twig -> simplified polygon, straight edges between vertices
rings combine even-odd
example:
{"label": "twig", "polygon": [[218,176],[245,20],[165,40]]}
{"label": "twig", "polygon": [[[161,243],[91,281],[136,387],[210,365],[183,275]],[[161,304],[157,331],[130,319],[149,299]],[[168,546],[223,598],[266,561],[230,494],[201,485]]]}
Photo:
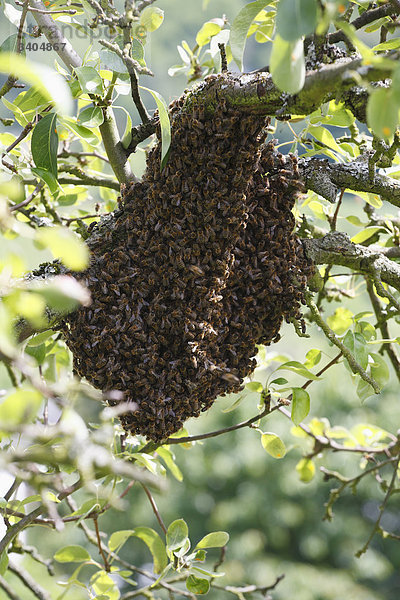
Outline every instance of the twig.
{"label": "twig", "polygon": [[[377,8],[365,11],[365,12],[350,23],[357,30],[377,20],[391,15],[395,12],[400,13],[400,7],[397,2],[390,1]],[[339,30],[333,33],[327,35],[327,41],[332,44],[341,41],[345,41],[346,37],[342,30]]]}
{"label": "twig", "polygon": [[[365,277],[367,291],[377,319],[377,325],[381,332],[383,339],[391,339],[387,322],[382,309],[380,302],[374,292],[372,281],[367,277]],[[382,345],[381,351],[386,352],[396,373],[397,377],[400,382],[400,361],[394,346],[392,343]]]}
{"label": "twig", "polygon": [[82,157],[91,157],[96,158],[108,163],[110,162],[108,158],[96,152],[79,152],[65,151],[65,150],[58,154],[58,158],[67,158],[71,156],[79,159]]}
{"label": "twig", "polygon": [[226,553],[226,546],[223,546],[220,550],[220,554],[219,558],[216,562],[213,567],[213,572],[217,572],[219,568],[223,563],[225,559]]}
{"label": "twig", "polygon": [[[45,9],[43,10],[31,7],[29,7],[28,10],[33,13],[38,13],[50,15],[58,14],[62,14],[75,15],[77,11],[72,9],[58,10],[54,10],[50,11]],[[24,6],[26,3],[15,0],[16,5]]]}
{"label": "twig", "polygon": [[329,220],[330,228],[331,226],[331,231],[336,231],[337,221],[338,216],[341,206],[345,190],[344,187],[341,191],[333,217]]}
{"label": "twig", "polygon": [[39,506],[27,515],[24,515],[24,517],[10,528],[9,528],[4,536],[0,541],[0,555],[6,550],[8,546],[13,540],[16,536],[31,524],[36,518],[42,514],[44,510],[44,506]]}
{"label": "twig", "polygon": [[123,28],[124,43],[125,45],[122,54],[123,55],[122,59],[127,68],[130,77],[131,93],[133,101],[144,124],[150,121],[150,117],[141,99],[139,91],[138,80],[136,73],[137,69],[132,64],[129,59],[132,59],[131,52],[132,45],[131,38],[131,25],[132,21],[127,18],[128,26]]}
{"label": "twig", "polygon": [[10,561],[9,566],[9,570],[20,579],[25,586],[40,600],[52,600],[50,594],[35,581],[31,576],[20,564],[17,566]]}
{"label": "twig", "polygon": [[50,576],[54,576],[54,570],[52,562],[52,559],[47,559],[41,556],[35,546],[22,545],[20,541],[18,543],[18,548],[13,546],[13,552],[17,553],[18,551],[22,554],[29,554],[32,558],[32,559],[46,567],[48,572]]}
{"label": "twig", "polygon": [[220,52],[221,60],[221,72],[225,74],[228,70],[227,58],[226,54],[225,45],[222,43],[218,43],[218,47]]}
{"label": "twig", "polygon": [[378,531],[380,527],[380,523],[388,502],[391,495],[393,491],[397,475],[397,471],[400,461],[400,457],[398,457],[393,466],[393,474],[387,491],[383,502],[379,508],[379,515],[372,530],[368,539],[365,544],[356,554],[357,557],[359,557],[366,552],[373,538]]}
{"label": "twig", "polygon": [[99,39],[98,42],[101,45],[107,48],[117,54],[126,65],[129,73],[129,69],[133,69],[140,74],[153,75],[153,73],[146,67],[142,67],[139,62],[134,59],[122,51],[118,45],[119,44],[113,43],[103,39]]}
{"label": "twig", "polygon": [[341,350],[341,352],[347,360],[352,371],[357,374],[372,387],[376,394],[379,394],[381,390],[377,382],[371,377],[370,377],[357,361],[349,350],[323,320],[317,307],[312,298],[312,296],[309,292],[305,294],[306,305],[309,307],[315,321],[319,326],[330,341]]}
{"label": "twig", "polygon": [[96,218],[99,218],[103,215],[96,213],[98,214],[83,215],[85,216],[66,218],[68,217],[61,217],[61,220],[64,221],[67,226],[76,221],[78,221]]}
{"label": "twig", "polygon": [[[359,454],[373,455],[378,454],[387,454],[395,443],[394,441],[383,448],[377,449],[372,447],[354,446],[347,446],[339,444],[325,435],[321,436],[312,433],[309,427],[303,424],[299,424],[299,426],[306,434],[314,439],[319,444],[312,454],[313,456],[319,453],[324,449],[330,448],[336,452],[347,452]],[[289,419],[291,419],[291,413],[281,405],[278,410]]]}
{"label": "twig", "polygon": [[33,122],[29,122],[24,128],[20,134],[5,150],[4,154],[7,154],[13,150],[30,132],[34,126],[36,124]]}
{"label": "twig", "polygon": [[154,499],[151,493],[147,487],[142,483],[141,485],[145,492],[148,498],[154,513],[160,526],[166,536],[167,533],[167,529],[160,514]]}
{"label": "twig", "polygon": [[243,597],[241,595],[250,593],[259,592],[265,595],[267,591],[270,591],[276,588],[278,584],[282,581],[285,576],[280,574],[276,579],[274,583],[269,586],[258,586],[254,585],[240,586],[223,586],[212,582],[212,587],[218,589],[226,591],[231,593],[239,597]]}
{"label": "twig", "polygon": [[0,578],[0,587],[7,595],[10,599],[11,600],[21,600],[20,596],[16,594],[9,584],[7,582],[1,575]]}
{"label": "twig", "polygon": [[[20,19],[17,37],[16,54],[22,54],[22,41],[23,29],[26,17],[28,10],[28,0],[26,0],[23,6]],[[15,85],[18,80],[17,78],[10,74],[7,80],[0,90],[0,98],[9,92]]]}
{"label": "twig", "polygon": [[372,266],[372,277],[375,287],[377,291],[380,296],[388,299],[391,304],[395,307],[398,312],[400,312],[400,305],[396,299],[390,291],[385,289],[382,284],[380,272],[378,267],[374,263]]}
{"label": "twig", "polygon": [[99,551],[100,554],[103,560],[104,568],[106,572],[110,572],[110,566],[107,560],[107,558],[103,550],[101,542],[100,534],[98,526],[98,520],[97,516],[93,519],[96,535],[97,543]]}
{"label": "twig", "polygon": [[[331,367],[339,361],[343,354],[341,352],[335,357],[316,374],[317,377],[319,377],[324,373]],[[302,389],[305,389],[315,381],[310,379],[305,382],[305,384],[303,384]]]}
{"label": "twig", "polygon": [[9,212],[17,211],[26,206],[30,203],[43,188],[45,183],[41,182],[35,188],[31,194],[24,200],[18,204],[14,204],[10,206],[9,210],[11,211]]}
{"label": "twig", "polygon": [[139,13],[143,11],[147,6],[149,6],[155,2],[157,0],[142,0],[138,5],[136,9],[137,13]]}
{"label": "twig", "polygon": [[[168,445],[188,443],[219,436],[220,435],[246,427],[251,427],[252,424],[278,409],[280,405],[278,404],[272,408],[267,405],[265,409],[260,413],[249,419],[236,425],[217,430],[212,432],[179,438],[169,438],[162,443],[162,445]],[[153,442],[150,442],[141,449],[141,452],[151,452],[161,445]]]}
{"label": "twig", "polygon": [[125,151],[127,157],[135,151],[138,144],[147,139],[154,133],[159,122],[159,117],[153,117],[150,121],[142,124],[136,127],[133,127],[131,131],[131,141],[128,147]]}

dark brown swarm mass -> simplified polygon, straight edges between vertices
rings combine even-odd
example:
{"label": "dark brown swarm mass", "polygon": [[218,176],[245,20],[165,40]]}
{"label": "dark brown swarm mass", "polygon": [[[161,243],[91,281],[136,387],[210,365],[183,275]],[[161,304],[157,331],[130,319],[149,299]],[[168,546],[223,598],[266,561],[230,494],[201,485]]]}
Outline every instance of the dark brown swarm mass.
{"label": "dark brown swarm mass", "polygon": [[126,189],[111,232],[92,237],[92,263],[82,278],[91,291],[93,302],[89,308],[82,308],[69,319],[65,328],[67,342],[73,353],[76,372],[101,390],[120,390],[132,409],[120,416],[124,429],[160,441],[180,429],[185,420],[209,408],[218,395],[239,390],[244,379],[255,367],[256,344],[269,344],[279,338],[279,330],[283,319],[301,319],[302,292],[311,269],[303,253],[301,243],[293,232],[294,220],[291,210],[300,184],[294,157],[283,157],[275,151],[273,143],[265,144],[265,118],[237,112],[220,102],[211,117],[206,116],[202,106],[182,107],[185,99],[180,99],[171,106],[172,142],[167,165],[160,171],[160,143],[150,152],[144,179]]}

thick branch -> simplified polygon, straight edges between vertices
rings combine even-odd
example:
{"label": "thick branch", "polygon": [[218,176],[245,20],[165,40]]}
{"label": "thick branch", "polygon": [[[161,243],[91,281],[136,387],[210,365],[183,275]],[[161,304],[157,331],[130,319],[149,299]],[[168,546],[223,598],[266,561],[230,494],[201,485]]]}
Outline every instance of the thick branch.
{"label": "thick branch", "polygon": [[42,32],[48,40],[53,46],[55,50],[70,72],[73,68],[82,66],[82,61],[80,57],[74,49],[69,41],[64,37],[62,33],[46,10],[44,4],[39,0],[30,0],[30,6],[41,12],[34,12],[33,15]]}
{"label": "thick branch", "polygon": [[361,245],[352,243],[348,235],[340,232],[332,232],[321,238],[315,239],[302,240],[303,245],[307,256],[316,264],[328,264],[344,266],[352,270],[364,273],[372,277],[376,276],[377,270],[382,281],[400,291],[400,265],[387,258],[384,254],[376,249],[372,249]]}
{"label": "thick branch", "polygon": [[[355,87],[355,77],[371,82],[384,81],[390,74],[389,70],[378,69],[373,66],[362,65],[362,58],[344,58],[324,66],[320,69],[308,72],[303,89],[298,94],[291,96],[282,92],[275,86],[269,73],[252,73],[235,76],[231,74],[214,76],[217,85],[211,87],[206,97],[201,83],[187,101],[200,100],[205,103],[209,110],[223,97],[232,106],[245,113],[262,114],[280,117],[290,114],[309,114],[326,102],[341,96],[342,93]],[[398,57],[398,53],[393,53],[391,57],[395,61]]]}
{"label": "thick branch", "polygon": [[324,159],[314,158],[307,158],[299,160],[299,169],[303,179],[307,188],[312,190],[319,194],[329,201],[334,203],[341,189],[349,189],[355,191],[368,192],[378,195],[395,206],[400,207],[400,182],[388,176],[377,173],[371,178],[369,170],[369,166],[368,155],[363,155],[354,161],[346,164],[341,164],[331,163]]}

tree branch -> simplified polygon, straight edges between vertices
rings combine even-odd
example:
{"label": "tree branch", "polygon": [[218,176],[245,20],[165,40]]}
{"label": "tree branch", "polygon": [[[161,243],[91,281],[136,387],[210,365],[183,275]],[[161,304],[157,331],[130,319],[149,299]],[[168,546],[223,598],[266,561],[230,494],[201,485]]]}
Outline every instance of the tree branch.
{"label": "tree branch", "polygon": [[345,164],[330,163],[327,159],[313,158],[304,158],[299,161],[299,170],[307,188],[313,190],[330,202],[335,202],[342,189],[372,193],[378,195],[395,206],[400,207],[400,181],[376,172],[371,179],[369,168],[370,155],[366,154],[349,163]]}
{"label": "tree branch", "polygon": [[[199,85],[190,95],[187,102],[202,101],[210,111],[217,102],[223,97],[233,107],[245,113],[270,115],[280,117],[291,114],[303,115],[311,113],[324,103],[337,98],[347,90],[355,88],[355,81],[360,79],[371,82],[384,81],[390,74],[391,70],[385,69],[378,69],[371,65],[365,65],[361,58],[342,58],[332,63],[325,65],[318,70],[309,71],[306,75],[305,82],[303,89],[293,96],[283,93],[275,86],[269,73],[251,73],[239,75],[223,74],[208,76],[215,80],[215,86],[211,86],[205,94],[203,85]],[[398,58],[398,52],[393,52],[386,57],[393,60],[393,67]]]}
{"label": "tree branch", "polygon": [[[351,25],[357,30],[379,19],[392,15],[400,13],[400,6],[398,2],[388,2],[377,8],[365,11],[365,12],[351,22]],[[327,41],[332,44],[342,41],[346,41],[346,37],[342,30],[337,31],[327,35]]]}
{"label": "tree branch", "polygon": [[[133,179],[129,164],[127,161],[127,156],[119,139],[119,135],[115,119],[111,107],[103,107],[104,122],[99,127],[106,153],[115,174],[119,182],[123,183]],[[34,12],[33,15],[37,23],[42,31],[70,72],[74,69],[82,65],[82,60],[70,43],[63,35],[61,31],[48,13]],[[30,0],[31,6],[41,10],[46,9],[40,0]]]}
{"label": "tree branch", "polygon": [[341,232],[331,232],[321,238],[315,239],[306,239],[302,240],[307,257],[316,264],[324,264],[341,265],[355,271],[359,271],[369,276],[373,277],[377,268],[379,272],[381,280],[391,286],[400,292],[400,265],[387,258],[384,253],[379,251],[375,248],[371,248],[352,243],[348,235]]}
{"label": "tree branch", "polygon": [[34,596],[40,600],[52,600],[50,594],[36,582],[26,570],[22,568],[20,564],[17,566],[10,562],[8,567],[10,571],[20,579],[25,586],[32,592]]}

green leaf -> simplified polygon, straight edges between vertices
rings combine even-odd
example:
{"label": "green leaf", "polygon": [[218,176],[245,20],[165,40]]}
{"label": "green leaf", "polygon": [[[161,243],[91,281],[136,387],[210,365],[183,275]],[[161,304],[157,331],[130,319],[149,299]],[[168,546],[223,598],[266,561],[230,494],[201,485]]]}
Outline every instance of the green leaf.
{"label": "green leaf", "polygon": [[108,69],[116,73],[121,74],[126,73],[126,67],[123,62],[121,58],[114,52],[105,48],[102,48],[99,53],[99,57],[102,64]]}
{"label": "green leaf", "polygon": [[63,195],[63,190],[61,186],[58,181],[57,177],[47,169],[39,168],[31,168],[31,172],[39,178],[45,183],[46,183],[53,196],[58,199],[59,195]]}
{"label": "green leaf", "polygon": [[132,120],[131,116],[127,110],[125,108],[121,107],[125,113],[126,115],[126,123],[124,133],[121,139],[122,144],[125,149],[128,148],[132,138]]}
{"label": "green leaf", "polygon": [[96,127],[100,126],[104,121],[104,116],[102,111],[100,107],[94,105],[90,105],[82,110],[78,115],[77,122],[89,128]]}
{"label": "green leaf", "polygon": [[37,110],[40,109],[39,112],[44,108],[49,106],[49,102],[45,99],[39,91],[32,87],[27,91],[21,92],[15,99],[14,103],[24,112],[26,116],[34,115]]}
{"label": "green leaf", "polygon": [[89,251],[87,246],[78,235],[71,230],[65,227],[53,226],[55,227],[41,227],[36,232],[36,240],[41,244],[50,249],[54,256],[62,261],[66,267],[74,271],[82,271],[88,266],[89,258]]}
{"label": "green leaf", "polygon": [[39,121],[34,128],[32,135],[31,146],[32,154],[36,167],[46,169],[55,177],[57,177],[57,155],[58,145],[57,122],[57,117],[56,113],[49,113]]}
{"label": "green leaf", "polygon": [[363,227],[363,229],[366,225],[366,223],[362,222],[358,216],[354,215],[350,215],[346,217],[346,220],[352,224],[353,225],[359,227]]}
{"label": "green leaf", "polygon": [[103,570],[100,570],[92,576],[90,580],[91,585],[98,598],[98,595],[103,595],[109,600],[118,600],[120,597],[120,593],[117,586],[115,582],[107,572]]}
{"label": "green leaf", "polygon": [[54,559],[58,562],[62,563],[75,562],[79,563],[89,561],[91,560],[91,556],[86,549],[79,545],[70,545],[62,548],[57,551],[54,555]]}
{"label": "green leaf", "polygon": [[310,409],[310,399],[309,395],[307,391],[303,389],[295,386],[292,390],[292,398],[291,419],[295,425],[299,425],[309,413]]}
{"label": "green leaf", "polygon": [[357,324],[356,328],[358,332],[362,334],[366,341],[375,340],[377,336],[375,327],[369,323],[365,321],[359,321]]}
{"label": "green leaf", "polygon": [[160,122],[161,130],[161,141],[162,145],[161,160],[161,170],[165,165],[167,160],[167,156],[171,141],[171,128],[169,116],[167,106],[164,100],[161,95],[157,92],[148,88],[140,86],[140,88],[145,90],[151,93],[156,102],[159,113]]}
{"label": "green leaf", "polygon": [[75,72],[78,78],[82,91],[88,94],[92,94],[102,96],[104,92],[103,82],[101,77],[97,71],[94,67],[86,66],[76,67]]}
{"label": "green leaf", "polygon": [[197,594],[207,594],[210,588],[210,584],[208,580],[203,578],[198,578],[193,575],[189,575],[186,581],[186,586],[188,590],[192,593]]}
{"label": "green leaf", "polygon": [[46,345],[44,344],[40,344],[42,345],[32,347],[28,346],[27,346],[25,350],[26,354],[27,354],[33,357],[36,361],[38,365],[42,365],[43,364],[46,357]]}
{"label": "green leaf", "polygon": [[344,334],[347,330],[353,323],[353,313],[347,308],[340,307],[335,310],[334,314],[328,317],[326,321],[328,325],[336,334],[340,335]]}
{"label": "green leaf", "polygon": [[302,37],[313,32],[317,23],[317,9],[316,0],[280,0],[277,5],[276,24],[277,34],[283,39],[290,42],[296,41]]}
{"label": "green leaf", "polygon": [[225,546],[229,540],[229,534],[223,531],[213,532],[208,534],[201,539],[196,546],[196,548],[217,548]]}
{"label": "green leaf", "polygon": [[205,550],[201,549],[195,552],[194,560],[198,561],[199,562],[204,562],[207,554]]}
{"label": "green leaf", "polygon": [[188,527],[186,523],[183,519],[179,519],[172,522],[169,526],[167,532],[166,538],[167,544],[167,548],[170,552],[178,549],[182,547],[185,543],[188,537]]}
{"label": "green leaf", "polygon": [[304,364],[307,368],[311,368],[317,365],[320,361],[322,357],[322,352],[318,349],[312,349],[307,352],[306,356],[306,360]]}
{"label": "green leaf", "polygon": [[348,331],[345,336],[343,340],[343,344],[348,348],[356,360],[365,371],[368,365],[368,351],[365,339],[361,333],[353,333],[352,331]]}
{"label": "green leaf", "polygon": [[58,112],[68,114],[72,112],[73,107],[71,93],[69,87],[62,76],[52,69],[43,65],[29,61],[22,56],[14,53],[5,52],[0,54],[0,72],[4,73],[8,75],[11,73],[15,76],[25,81],[36,88],[46,100],[53,102]]}
{"label": "green leaf", "polygon": [[276,378],[270,382],[271,384],[280,385],[284,385],[288,383],[287,379],[283,378]]}
{"label": "green leaf", "polygon": [[320,379],[310,371],[301,363],[297,361],[289,361],[279,366],[277,370],[288,370],[293,372],[308,379],[315,380]]}
{"label": "green leaf", "polygon": [[[348,127],[354,123],[355,118],[351,111],[345,108],[343,102],[336,102],[333,100],[329,102],[328,109],[328,114],[320,120],[328,125],[332,125],[340,127]],[[321,108],[317,112],[321,113]],[[309,120],[312,122],[312,119]]]}
{"label": "green leaf", "polygon": [[168,559],[164,543],[163,542],[157,532],[150,528],[146,527],[138,527],[133,530],[134,531],[133,535],[143,541],[148,547],[153,557],[154,565],[154,572],[157,574],[161,573],[168,563]]}
{"label": "green leaf", "polygon": [[181,482],[183,480],[183,476],[181,471],[175,462],[175,456],[169,448],[163,447],[157,448],[157,453],[162,459],[175,478],[176,479]]}
{"label": "green leaf", "polygon": [[89,128],[76,122],[76,118],[62,117],[64,118],[59,118],[60,123],[69,130],[75,135],[81,138],[91,145],[96,146],[100,144],[100,138]]}
{"label": "green leaf", "polygon": [[366,227],[351,238],[351,242],[360,244],[372,237],[376,232],[382,231],[382,227],[378,226],[369,226],[371,227]]}
{"label": "green leaf", "polygon": [[384,139],[388,139],[393,135],[395,130],[399,123],[399,103],[392,89],[388,88],[380,88],[373,91],[370,95],[367,106],[367,121],[368,125],[377,136]]}
{"label": "green leaf", "polygon": [[261,439],[262,445],[265,450],[273,457],[279,459],[284,457],[286,453],[286,449],[285,445],[281,439],[274,433],[267,432],[262,434]]}
{"label": "green leaf", "polygon": [[284,40],[277,34],[273,43],[270,61],[270,70],[273,81],[279,89],[290,94],[295,94],[301,90],[304,84],[305,78],[305,66],[303,46],[303,41],[301,40],[290,42]]}
{"label": "green leaf", "polygon": [[222,28],[221,24],[214,21],[209,21],[204,23],[199,31],[196,36],[196,42],[200,48],[201,47],[209,43],[212,37],[216,35],[220,32]]}
{"label": "green leaf", "polygon": [[144,58],[144,47],[142,43],[137,39],[136,38],[132,38],[131,44],[131,50],[132,58],[138,62],[141,66],[145,67],[146,65]]}
{"label": "green leaf", "polygon": [[1,553],[0,558],[0,575],[3,576],[7,570],[8,569],[9,559],[8,555],[7,550],[5,550]]}
{"label": "green leaf", "polygon": [[371,364],[371,375],[382,389],[388,382],[390,378],[390,372],[387,364],[384,358],[380,354],[374,353],[370,353],[371,358],[373,359],[374,363]]}
{"label": "green leaf", "polygon": [[0,404],[0,422],[4,425],[18,425],[21,423],[29,423],[35,419],[42,404],[42,396],[37,390],[19,389],[7,396]]}
{"label": "green leaf", "polygon": [[371,49],[375,52],[384,51],[394,49],[396,49],[400,47],[400,38],[395,38],[379,44],[378,44]]}
{"label": "green leaf", "polygon": [[390,433],[369,423],[360,423],[351,429],[351,433],[356,439],[357,443],[362,446],[369,446],[382,444],[384,440],[387,440],[391,438]]}
{"label": "green leaf", "polygon": [[246,384],[246,389],[253,392],[262,392],[263,390],[263,386],[260,382],[254,381],[253,381]]}
{"label": "green leaf", "polygon": [[138,527],[131,530],[122,530],[114,532],[109,539],[109,547],[111,551],[116,551],[118,552],[128,539],[133,536],[138,538],[145,542],[149,549],[153,557],[155,573],[159,574],[164,570],[168,563],[168,558],[166,552],[165,546],[159,535],[153,529],[146,527]]}
{"label": "green leaf", "polygon": [[337,143],[333,135],[327,128],[320,126],[313,126],[309,128],[309,133],[318,141],[322,144],[341,154],[347,154],[343,150]]}
{"label": "green leaf", "polygon": [[[1,44],[0,48],[0,52],[3,52],[18,53],[18,34],[16,33],[11,35]],[[21,42],[22,40],[22,56],[25,56],[25,36],[23,36]]]}
{"label": "green leaf", "polygon": [[305,483],[310,482],[314,478],[315,472],[315,466],[312,460],[307,458],[302,458],[296,466],[296,470],[299,474],[300,480]]}
{"label": "green leaf", "polygon": [[158,29],[162,25],[164,18],[164,11],[157,7],[152,6],[148,6],[141,12],[140,21],[140,25],[144,27],[148,32],[152,32]]}
{"label": "green leaf", "polygon": [[271,2],[262,0],[258,0],[247,4],[240,11],[233,21],[230,37],[230,44],[233,57],[241,72],[243,69],[243,57],[248,31],[251,24],[261,10]]}

